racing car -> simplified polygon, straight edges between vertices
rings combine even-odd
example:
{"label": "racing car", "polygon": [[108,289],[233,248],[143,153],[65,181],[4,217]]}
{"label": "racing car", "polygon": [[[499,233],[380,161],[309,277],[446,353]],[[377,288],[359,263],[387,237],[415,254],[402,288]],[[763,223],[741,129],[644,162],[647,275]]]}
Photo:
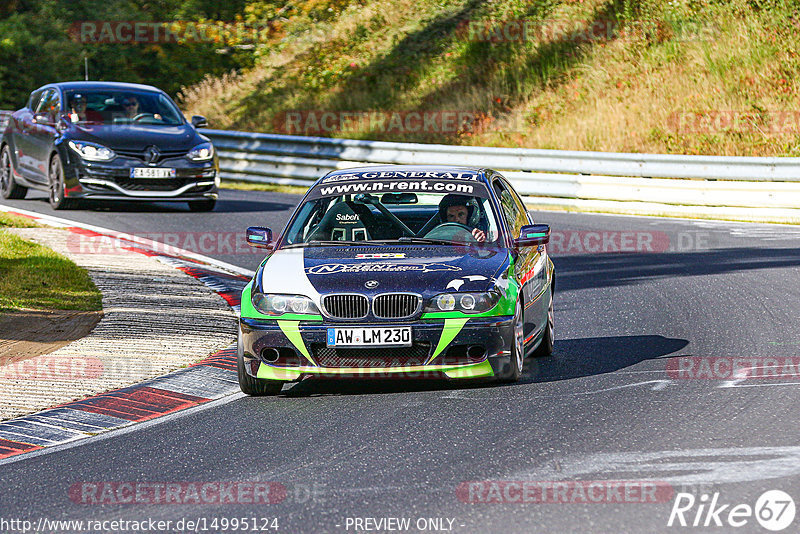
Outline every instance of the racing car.
{"label": "racing car", "polygon": [[553,351],[555,271],[546,249],[550,233],[549,225],[533,223],[518,193],[502,175],[490,169],[462,167],[385,165],[335,170],[316,181],[298,205],[282,233],[275,240],[269,227],[248,227],[247,243],[265,249],[267,254],[242,294],[237,357],[239,386],[246,395],[278,395],[284,383],[309,377],[487,379],[512,383],[521,377],[526,356],[549,356]]}

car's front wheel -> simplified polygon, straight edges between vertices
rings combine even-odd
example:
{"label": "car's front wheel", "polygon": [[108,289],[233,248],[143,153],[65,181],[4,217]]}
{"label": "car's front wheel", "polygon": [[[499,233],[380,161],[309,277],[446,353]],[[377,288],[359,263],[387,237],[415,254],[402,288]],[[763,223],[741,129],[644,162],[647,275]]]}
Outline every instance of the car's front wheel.
{"label": "car's front wheel", "polygon": [[547,322],[542,339],[539,345],[533,352],[532,356],[537,357],[547,357],[552,355],[554,343],[554,314],[553,293],[551,289],[550,298],[550,302],[547,315]]}
{"label": "car's front wheel", "polygon": [[499,377],[500,382],[514,382],[518,381],[522,374],[524,363],[524,320],[521,301],[517,299],[513,324],[513,330],[511,352],[509,365],[504,374]]}
{"label": "car's front wheel", "polygon": [[241,391],[246,394],[252,396],[273,396],[279,394],[283,385],[283,381],[268,380],[256,378],[248,374],[245,369],[245,364],[243,355],[240,350],[237,357],[237,363],[238,379]]}
{"label": "car's front wheel", "polygon": [[0,153],[0,193],[4,199],[23,199],[27,193],[27,188],[19,185],[15,183],[10,150],[6,144]]}
{"label": "car's front wheel", "polygon": [[212,211],[215,207],[216,203],[216,199],[205,199],[203,200],[189,201],[188,204],[190,210],[194,212],[208,212]]}
{"label": "car's front wheel", "polygon": [[75,200],[66,198],[63,167],[59,155],[54,155],[51,159],[49,170],[49,203],[54,210],[63,210],[73,208]]}

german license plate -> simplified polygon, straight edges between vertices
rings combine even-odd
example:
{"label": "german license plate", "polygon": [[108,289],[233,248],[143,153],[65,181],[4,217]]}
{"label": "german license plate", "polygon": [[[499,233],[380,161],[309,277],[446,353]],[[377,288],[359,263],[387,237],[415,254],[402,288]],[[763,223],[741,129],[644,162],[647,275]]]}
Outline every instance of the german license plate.
{"label": "german license plate", "polygon": [[130,178],[172,178],[176,177],[176,169],[172,168],[130,168]]}
{"label": "german license plate", "polygon": [[327,328],[327,347],[373,347],[412,346],[411,333],[411,327],[364,327],[360,328]]}

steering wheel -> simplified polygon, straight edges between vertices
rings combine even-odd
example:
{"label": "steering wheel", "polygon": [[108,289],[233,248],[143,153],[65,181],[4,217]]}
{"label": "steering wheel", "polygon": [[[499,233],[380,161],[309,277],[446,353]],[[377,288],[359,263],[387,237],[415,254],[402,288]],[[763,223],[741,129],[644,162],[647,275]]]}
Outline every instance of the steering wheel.
{"label": "steering wheel", "polygon": [[477,241],[472,234],[472,228],[464,224],[453,222],[446,222],[435,227],[424,236],[425,238],[440,239],[459,241],[466,243],[477,243]]}
{"label": "steering wheel", "polygon": [[155,115],[152,113],[140,113],[132,118],[131,120],[135,122],[141,120],[141,119],[150,117],[155,118]]}

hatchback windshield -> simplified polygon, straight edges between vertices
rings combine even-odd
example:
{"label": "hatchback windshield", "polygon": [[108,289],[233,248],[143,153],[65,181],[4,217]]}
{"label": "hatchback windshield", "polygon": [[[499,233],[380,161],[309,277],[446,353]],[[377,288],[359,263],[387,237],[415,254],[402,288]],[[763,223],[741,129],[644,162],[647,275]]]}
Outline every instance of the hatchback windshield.
{"label": "hatchback windshield", "polygon": [[487,191],[481,184],[471,184],[471,194],[451,193],[413,192],[361,193],[323,196],[320,192],[324,187],[316,188],[302,206],[287,232],[284,245],[322,244],[338,244],[374,242],[430,242],[436,244],[455,244],[496,243],[499,237],[497,222]]}
{"label": "hatchback windshield", "polygon": [[156,92],[140,91],[94,90],[70,90],[65,92],[66,112],[74,123],[130,124],[135,123],[153,125],[181,125],[184,121],[181,113],[177,108],[165,95]]}

